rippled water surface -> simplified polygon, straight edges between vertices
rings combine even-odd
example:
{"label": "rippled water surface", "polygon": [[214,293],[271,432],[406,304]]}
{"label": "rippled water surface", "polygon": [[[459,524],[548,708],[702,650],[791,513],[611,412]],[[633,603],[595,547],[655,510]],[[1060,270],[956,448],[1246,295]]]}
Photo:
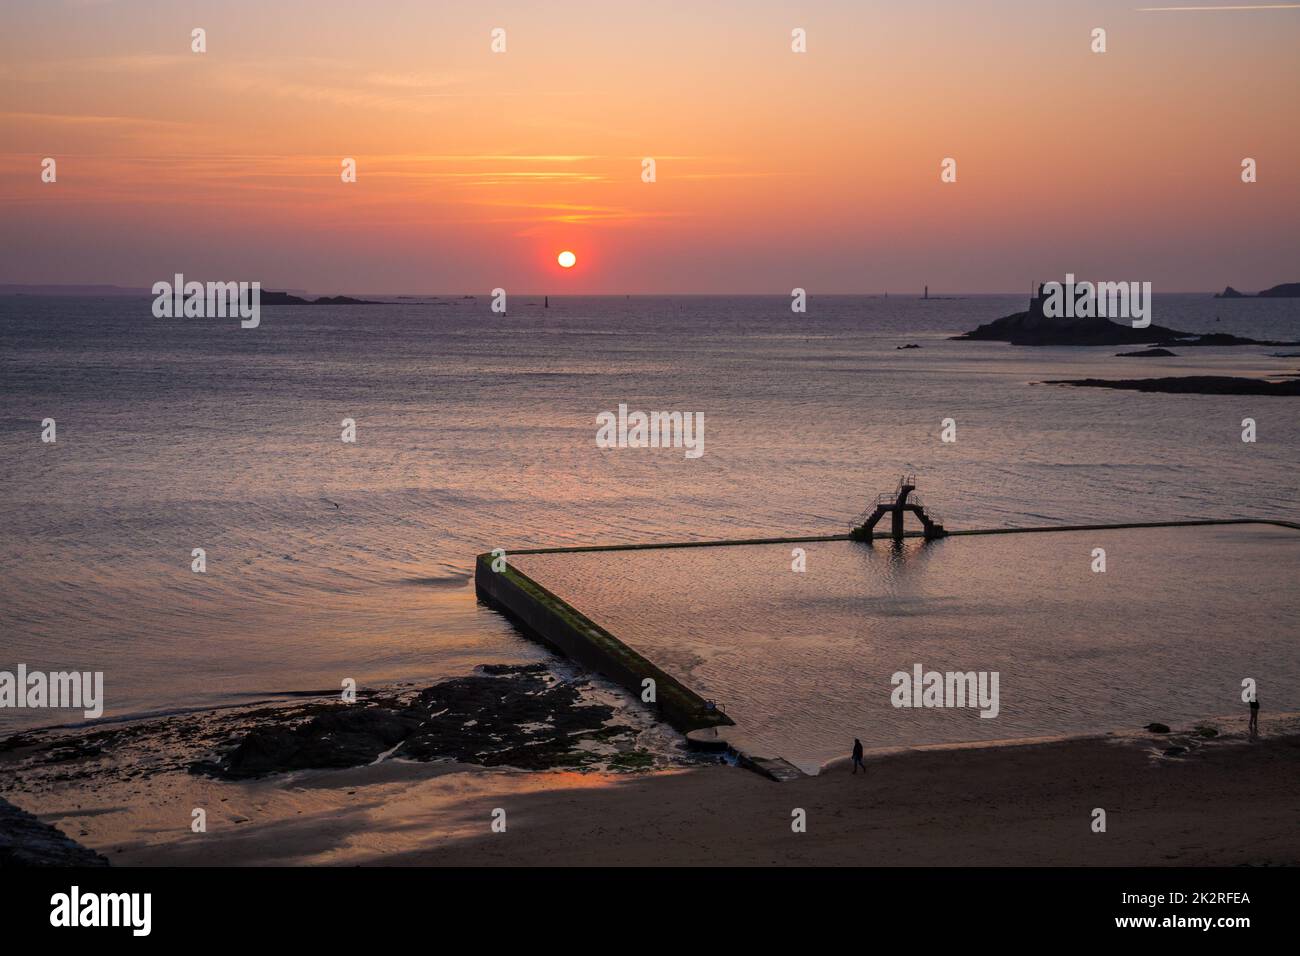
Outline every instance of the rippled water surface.
{"label": "rippled water surface", "polygon": [[[792,315],[787,298],[551,298],[512,296],[507,316],[490,313],[486,296],[365,307],[265,307],[257,330],[223,319],[154,319],[149,298],[10,298],[0,297],[0,668],[104,670],[109,715],[245,701],[268,693],[453,675],[485,661],[537,658],[542,652],[475,600],[470,576],[476,552],[507,547],[843,532],[906,465],[920,472],[923,493],[955,527],[1232,515],[1294,518],[1298,420],[1294,400],[1070,390],[1032,383],[1058,376],[1294,372],[1300,359],[1273,357],[1278,348],[1186,349],[1173,360],[1114,359],[1115,349],[1019,349],[997,343],[948,342],[949,335],[1024,307],[1023,296],[938,300],[812,297],[807,315]],[[599,450],[594,418],[623,401],[633,409],[697,411],[706,415],[705,456],[688,461],[679,450]],[[1300,338],[1300,303],[1157,296],[1155,322],[1275,338]],[[70,719],[72,715],[4,710],[0,728]],[[1260,441],[1240,442],[1240,421],[1256,417]],[[957,420],[956,444],[937,440],[942,419]],[[41,421],[57,420],[57,443],[40,443]],[[342,419],[356,419],[357,443],[340,442]],[[206,549],[207,573],[190,571],[192,549]]]}
{"label": "rippled water surface", "polygon": [[[1240,699],[1242,678],[1255,678],[1264,711],[1300,710],[1300,658],[1294,626],[1300,607],[1300,531],[1257,525],[950,537],[936,542],[799,544],[806,552],[806,572],[793,572],[790,544],[516,556],[514,564],[700,693],[719,702],[738,725],[732,739],[760,754],[782,756],[810,771],[848,752],[856,736],[869,748],[1042,736],[1177,722],[1245,711]],[[896,708],[891,701],[895,672],[912,674],[917,663],[926,671],[998,672],[998,716],[981,718],[978,709]],[[1106,550],[1107,571],[1093,572],[1093,548]]]}

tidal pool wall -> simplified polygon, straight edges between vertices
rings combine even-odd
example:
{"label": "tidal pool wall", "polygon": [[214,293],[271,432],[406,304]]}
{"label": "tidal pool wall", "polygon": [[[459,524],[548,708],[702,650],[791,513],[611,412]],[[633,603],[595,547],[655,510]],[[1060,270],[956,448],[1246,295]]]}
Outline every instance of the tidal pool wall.
{"label": "tidal pool wall", "polygon": [[[877,547],[850,544],[846,535],[533,549],[512,552],[505,572],[491,571],[491,555],[480,556],[476,571],[479,594],[540,640],[640,696],[643,677],[657,680],[662,717],[679,730],[714,727],[701,733],[745,759],[788,759],[814,773],[821,755],[809,738],[861,735],[869,747],[985,739],[998,726],[997,738],[1104,730],[1168,718],[1227,712],[1214,700],[1197,698],[1212,682],[1257,671],[1281,679],[1297,665],[1293,649],[1276,641],[1278,608],[1290,608],[1282,583],[1295,567],[1294,538],[1230,529],[1231,525],[1299,529],[1291,522],[1223,519],[955,531],[951,548],[937,542]],[[919,662],[1003,671],[1004,715],[997,721],[927,712],[898,727],[900,712],[871,710],[891,671]],[[1111,550],[1111,574],[1097,575],[1088,570],[1094,543]],[[1111,667],[1157,666],[1159,672],[1133,686]],[[789,575],[791,547],[806,546],[809,574]],[[1141,715],[1127,713],[1135,693],[1145,701]],[[705,710],[702,694],[719,700],[718,711]],[[1275,705],[1290,697],[1271,686]],[[1080,532],[1109,532],[1094,539],[1076,537]],[[1182,647],[1200,664],[1186,663]]]}
{"label": "tidal pool wall", "polygon": [[501,571],[493,571],[493,554],[478,555],[475,573],[476,592],[480,598],[505,613],[528,633],[572,659],[620,685],[642,700],[647,677],[655,682],[655,706],[661,718],[682,733],[733,723],[719,710],[709,708],[706,701],[646,658],[630,648],[561,599],[507,563]]}

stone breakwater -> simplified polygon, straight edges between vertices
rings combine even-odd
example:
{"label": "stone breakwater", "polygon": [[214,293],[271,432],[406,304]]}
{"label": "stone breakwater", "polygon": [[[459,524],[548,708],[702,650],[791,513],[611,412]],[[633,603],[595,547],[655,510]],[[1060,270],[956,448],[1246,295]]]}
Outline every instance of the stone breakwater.
{"label": "stone breakwater", "polygon": [[[582,614],[566,602],[492,553],[478,555],[475,576],[476,590],[480,598],[502,611],[531,635],[580,664],[593,670],[649,703],[661,718],[682,733],[733,723],[729,718],[679,681]],[[499,571],[492,566],[499,561]]]}

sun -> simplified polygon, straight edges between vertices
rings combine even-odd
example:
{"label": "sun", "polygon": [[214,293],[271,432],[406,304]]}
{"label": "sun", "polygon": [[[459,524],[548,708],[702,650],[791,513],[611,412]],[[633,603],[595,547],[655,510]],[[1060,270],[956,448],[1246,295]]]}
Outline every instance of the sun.
{"label": "sun", "polygon": [[557,260],[560,266],[566,269],[572,268],[576,263],[577,259],[575,254],[572,251],[566,250],[558,253]]}

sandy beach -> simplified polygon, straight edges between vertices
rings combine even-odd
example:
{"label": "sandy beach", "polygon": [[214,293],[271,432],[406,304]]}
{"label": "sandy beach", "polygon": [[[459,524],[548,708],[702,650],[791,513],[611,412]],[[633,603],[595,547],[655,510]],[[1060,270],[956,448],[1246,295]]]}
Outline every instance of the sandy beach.
{"label": "sandy beach", "polygon": [[[105,856],[115,865],[594,865],[1177,866],[1294,865],[1300,862],[1300,833],[1294,825],[1300,805],[1300,715],[1271,715],[1254,743],[1245,737],[1244,720],[1229,717],[1202,723],[1218,731],[1212,738],[1178,727],[1171,734],[1129,733],[992,745],[920,748],[869,754],[866,776],[834,763],[820,774],[780,785],[734,766],[714,765],[649,772],[513,771],[443,763],[389,762],[343,770],[314,770],[244,781],[224,781],[173,770],[143,780],[129,777],[66,783],[41,795],[11,790],[6,797]],[[207,809],[207,833],[190,832],[192,808]],[[790,826],[795,809],[806,811],[807,832],[793,833]],[[1107,812],[1106,833],[1092,832],[1093,809]],[[505,810],[505,832],[492,830],[493,810]]]}

